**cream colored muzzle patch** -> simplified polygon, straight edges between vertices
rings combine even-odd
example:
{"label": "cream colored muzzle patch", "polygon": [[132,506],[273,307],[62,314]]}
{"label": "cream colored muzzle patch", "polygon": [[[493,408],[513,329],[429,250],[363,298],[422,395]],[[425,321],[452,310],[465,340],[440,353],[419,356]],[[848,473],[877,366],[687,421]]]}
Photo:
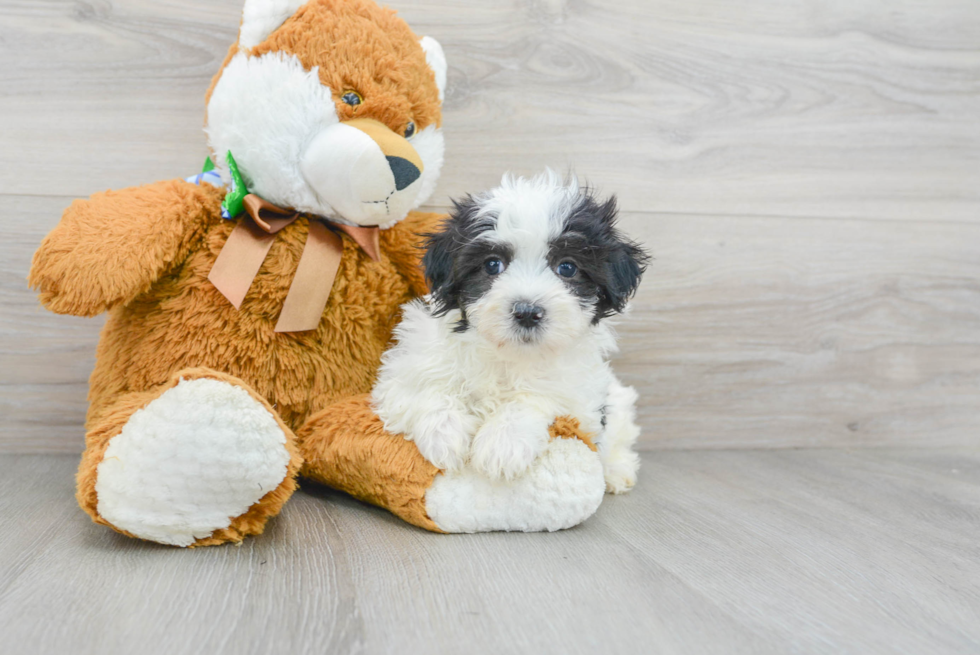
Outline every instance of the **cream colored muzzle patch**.
{"label": "cream colored muzzle patch", "polygon": [[396,134],[385,125],[372,119],[353,119],[329,127],[318,134],[311,142],[302,158],[301,169],[305,179],[318,195],[338,212],[337,218],[359,225],[368,226],[387,224],[403,218],[414,205],[422,186],[421,182],[424,166],[421,157],[406,139]]}
{"label": "cream colored muzzle patch", "polygon": [[353,127],[367,134],[381,149],[383,153],[389,160],[393,158],[402,159],[414,166],[420,175],[424,168],[422,159],[406,139],[396,134],[385,125],[373,119],[351,119],[343,124]]}

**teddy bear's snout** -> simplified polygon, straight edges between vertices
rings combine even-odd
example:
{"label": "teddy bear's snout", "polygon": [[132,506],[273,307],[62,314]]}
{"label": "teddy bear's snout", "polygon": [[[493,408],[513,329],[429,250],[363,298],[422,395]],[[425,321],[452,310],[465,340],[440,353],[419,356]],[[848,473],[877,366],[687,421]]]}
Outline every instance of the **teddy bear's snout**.
{"label": "teddy bear's snout", "polygon": [[303,157],[302,172],[307,182],[320,198],[331,206],[341,219],[360,225],[368,226],[389,224],[402,218],[414,207],[419,194],[424,165],[420,156],[406,139],[396,134],[386,126],[371,119],[355,119],[330,126],[313,139]]}
{"label": "teddy bear's snout", "polygon": [[421,175],[421,170],[414,164],[408,160],[401,157],[391,156],[386,157],[395,179],[396,190],[401,191],[417,180]]}

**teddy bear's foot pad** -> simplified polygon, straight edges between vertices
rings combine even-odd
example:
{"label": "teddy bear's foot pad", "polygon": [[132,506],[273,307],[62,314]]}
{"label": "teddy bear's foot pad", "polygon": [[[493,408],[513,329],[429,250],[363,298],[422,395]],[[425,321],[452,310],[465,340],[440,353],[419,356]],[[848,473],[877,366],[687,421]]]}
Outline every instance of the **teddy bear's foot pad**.
{"label": "teddy bear's foot pad", "polygon": [[116,527],[146,540],[185,547],[227,526],[285,479],[290,458],[284,433],[273,415],[244,389],[217,379],[183,380],[131,416],[118,435],[112,438],[98,469],[96,488],[99,515]]}
{"label": "teddy bear's foot pad", "polygon": [[492,531],[554,531],[572,527],[592,516],[602,501],[605,489],[602,466],[598,455],[578,439],[557,438],[550,441],[546,449],[523,475],[512,481],[493,480],[469,466],[458,472],[438,475],[426,493],[425,502],[428,515],[442,531],[453,533],[468,533]]}

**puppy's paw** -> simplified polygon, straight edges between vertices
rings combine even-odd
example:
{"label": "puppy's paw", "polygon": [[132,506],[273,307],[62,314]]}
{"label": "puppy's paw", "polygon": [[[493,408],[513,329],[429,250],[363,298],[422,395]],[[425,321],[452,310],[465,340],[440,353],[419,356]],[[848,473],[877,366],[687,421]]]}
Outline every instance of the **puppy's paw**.
{"label": "puppy's paw", "polygon": [[472,417],[458,412],[443,412],[431,417],[428,423],[411,436],[419,451],[426,460],[442,470],[455,471],[463,467],[476,423]]}
{"label": "puppy's paw", "polygon": [[604,463],[604,475],[607,493],[622,494],[632,490],[637,480],[637,474],[640,463],[640,458],[636,453],[627,448],[615,450]]}
{"label": "puppy's paw", "polygon": [[549,439],[547,425],[535,420],[523,421],[495,420],[491,418],[477,432],[473,440],[471,452],[471,462],[474,467],[491,478],[511,480],[523,474],[545,448]]}

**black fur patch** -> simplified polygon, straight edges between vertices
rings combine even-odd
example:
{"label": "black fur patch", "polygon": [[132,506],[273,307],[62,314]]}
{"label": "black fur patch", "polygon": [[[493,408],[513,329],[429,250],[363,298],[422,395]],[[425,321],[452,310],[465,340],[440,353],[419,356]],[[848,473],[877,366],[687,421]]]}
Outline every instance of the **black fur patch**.
{"label": "black fur patch", "polygon": [[468,327],[466,316],[466,306],[479,298],[488,291],[494,279],[483,268],[487,260],[497,256],[507,265],[513,257],[511,249],[504,244],[490,242],[477,238],[482,234],[495,228],[493,218],[478,217],[479,203],[470,195],[460,201],[455,201],[448,220],[441,232],[427,235],[426,250],[422,262],[435,306],[435,315],[440,316],[454,309],[460,309],[463,315],[455,331],[465,331]]}
{"label": "black fur patch", "polygon": [[[566,217],[563,232],[550,243],[548,264],[554,271],[561,262],[572,261],[579,269],[571,278],[559,277],[580,300],[583,306],[594,308],[593,323],[621,311],[636,290],[649,258],[640,246],[616,229],[617,209],[615,197],[600,203],[591,190],[586,189]],[[478,238],[495,227],[495,217],[480,216],[479,200],[469,196],[456,202],[441,232],[426,235],[426,251],[422,262],[432,295],[435,315],[439,316],[458,308],[463,315],[455,331],[467,330],[466,306],[489,291],[494,277],[486,272],[484,264],[494,256],[509,264],[514,255],[510,246]]]}
{"label": "black fur patch", "polygon": [[550,245],[549,264],[554,270],[562,261],[572,261],[578,268],[576,275],[570,278],[561,278],[585,305],[595,305],[594,323],[615,313],[621,312],[636,290],[650,258],[638,244],[624,235],[616,228],[617,212],[616,200],[614,196],[600,203],[590,189],[586,189],[567,217],[563,231]]}

